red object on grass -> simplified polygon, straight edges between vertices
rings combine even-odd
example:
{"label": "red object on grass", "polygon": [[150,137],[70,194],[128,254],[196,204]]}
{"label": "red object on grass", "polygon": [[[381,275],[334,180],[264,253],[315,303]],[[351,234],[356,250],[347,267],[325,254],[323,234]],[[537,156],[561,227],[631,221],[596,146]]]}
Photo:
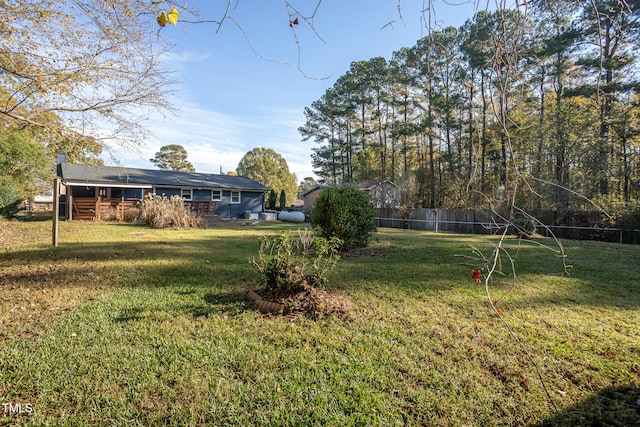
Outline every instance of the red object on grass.
{"label": "red object on grass", "polygon": [[478,270],[471,270],[472,274],[472,278],[477,282],[480,282],[480,271]]}

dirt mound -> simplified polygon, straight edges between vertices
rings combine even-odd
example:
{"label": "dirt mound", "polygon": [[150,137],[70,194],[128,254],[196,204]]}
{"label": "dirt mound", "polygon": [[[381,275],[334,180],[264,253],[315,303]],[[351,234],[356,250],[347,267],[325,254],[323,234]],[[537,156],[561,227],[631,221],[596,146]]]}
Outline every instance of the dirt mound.
{"label": "dirt mound", "polygon": [[296,316],[301,315],[315,319],[327,316],[331,316],[336,317],[342,320],[348,320],[352,318],[353,309],[351,301],[346,296],[334,294],[306,285],[289,292],[281,292],[262,289],[251,291],[247,294],[247,299],[251,301],[257,309],[265,313],[289,316]]}

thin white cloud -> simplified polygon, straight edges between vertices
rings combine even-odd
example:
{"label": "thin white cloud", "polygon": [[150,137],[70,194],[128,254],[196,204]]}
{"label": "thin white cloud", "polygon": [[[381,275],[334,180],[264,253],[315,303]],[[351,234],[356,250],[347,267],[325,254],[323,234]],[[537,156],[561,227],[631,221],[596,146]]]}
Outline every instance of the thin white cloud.
{"label": "thin white cloud", "polygon": [[162,61],[170,65],[174,65],[177,63],[195,63],[202,62],[207,60],[213,56],[211,53],[194,52],[184,51],[178,51],[170,50],[163,53],[162,58],[161,56]]}
{"label": "thin white cloud", "polygon": [[182,105],[180,114],[163,117],[159,115],[152,117],[147,124],[155,136],[143,146],[138,147],[137,152],[114,149],[114,153],[119,162],[126,166],[153,168],[153,164],[149,161],[163,145],[174,144],[182,145],[187,151],[189,160],[199,172],[216,173],[234,171],[242,158],[247,152],[258,146],[271,148],[284,157],[291,173],[295,173],[299,180],[313,175],[310,162],[311,144],[301,142],[297,129],[300,124],[299,112],[289,110],[271,110],[261,116],[239,117],[208,110],[195,105]]}

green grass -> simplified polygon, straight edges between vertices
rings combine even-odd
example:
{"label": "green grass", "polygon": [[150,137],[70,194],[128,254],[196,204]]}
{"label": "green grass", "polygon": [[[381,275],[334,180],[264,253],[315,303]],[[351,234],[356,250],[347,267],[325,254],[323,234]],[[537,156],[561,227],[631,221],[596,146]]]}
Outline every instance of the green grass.
{"label": "green grass", "polygon": [[[0,411],[0,424],[43,425],[492,425],[638,425],[640,421],[640,329],[640,251],[637,246],[587,242],[564,242],[569,263],[573,266],[570,277],[557,275],[563,268],[555,253],[510,238],[505,245],[515,262],[518,280],[507,274],[492,281],[488,298],[483,284],[472,281],[470,270],[482,266],[472,258],[471,244],[488,254],[495,242],[489,237],[381,229],[369,249],[359,256],[344,258],[330,275],[328,291],[351,300],[355,308],[353,320],[264,317],[250,308],[242,295],[259,281],[258,273],[248,260],[257,254],[259,235],[299,225],[263,224],[253,227],[232,226],[197,230],[155,230],[141,226],[71,222],[60,224],[60,248],[50,248],[50,222],[1,222],[0,237],[0,403],[31,404],[33,412],[15,415]],[[502,319],[491,309],[490,298],[503,312]],[[509,332],[507,324],[525,347],[526,353]]]}

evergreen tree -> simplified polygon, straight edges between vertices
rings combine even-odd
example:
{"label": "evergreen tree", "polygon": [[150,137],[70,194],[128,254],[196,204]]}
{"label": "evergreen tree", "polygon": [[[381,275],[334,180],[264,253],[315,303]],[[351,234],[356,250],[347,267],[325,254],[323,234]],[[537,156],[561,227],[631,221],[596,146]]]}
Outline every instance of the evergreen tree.
{"label": "evergreen tree", "polygon": [[282,211],[283,210],[287,208],[287,202],[286,204],[287,199],[286,198],[286,194],[284,190],[281,190],[279,197],[279,207]]}
{"label": "evergreen tree", "polygon": [[614,159],[616,148],[611,130],[614,109],[619,95],[640,88],[640,81],[633,78],[634,74],[629,72],[634,67],[635,59],[634,50],[640,47],[640,0],[621,2],[614,0],[596,0],[586,4],[582,14],[581,34],[584,41],[593,48],[587,49],[577,62],[587,71],[596,75],[595,82],[581,85],[572,90],[574,94],[590,96],[595,98],[599,106],[600,126],[598,136],[598,149],[596,167],[592,172],[597,183],[600,195],[610,194],[609,183],[612,172],[611,163]]}
{"label": "evergreen tree", "polygon": [[179,171],[184,172],[195,172],[195,168],[193,166],[187,159],[187,151],[183,146],[176,144],[169,144],[161,147],[159,151],[155,153],[155,157],[149,160],[157,166],[157,167],[163,170]]}

